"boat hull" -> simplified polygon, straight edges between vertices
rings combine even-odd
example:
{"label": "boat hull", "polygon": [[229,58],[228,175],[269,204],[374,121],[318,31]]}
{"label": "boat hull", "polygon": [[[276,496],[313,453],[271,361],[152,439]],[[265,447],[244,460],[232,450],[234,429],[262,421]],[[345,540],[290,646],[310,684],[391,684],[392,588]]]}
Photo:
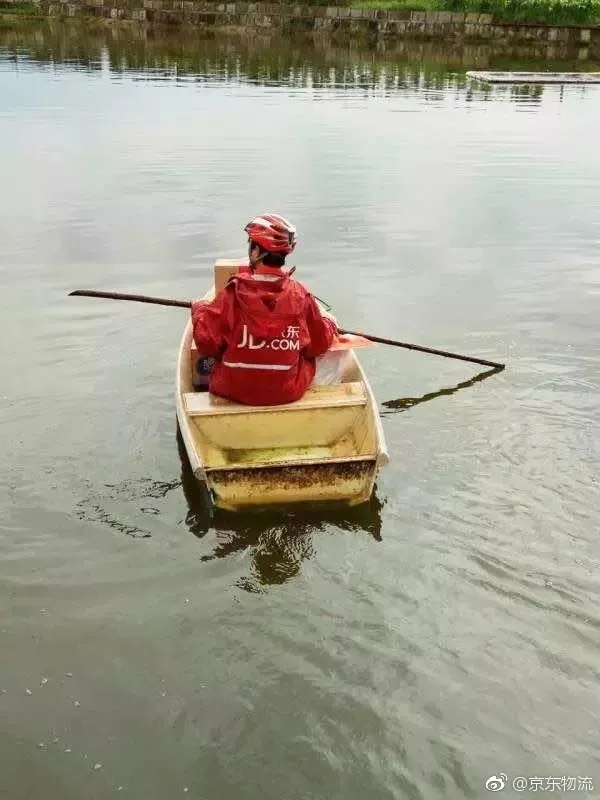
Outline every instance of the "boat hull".
{"label": "boat hull", "polygon": [[216,507],[229,510],[237,510],[253,506],[280,505],[299,503],[337,502],[353,506],[368,501],[372,494],[377,468],[376,460],[357,460],[338,463],[307,463],[284,466],[266,466],[249,469],[224,469],[200,471],[198,477],[206,482]]}

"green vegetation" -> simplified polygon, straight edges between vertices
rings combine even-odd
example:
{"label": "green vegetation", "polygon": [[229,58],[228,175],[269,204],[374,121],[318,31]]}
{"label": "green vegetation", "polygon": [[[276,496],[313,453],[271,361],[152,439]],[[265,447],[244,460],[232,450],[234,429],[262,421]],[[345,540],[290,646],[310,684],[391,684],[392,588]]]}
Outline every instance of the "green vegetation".
{"label": "green vegetation", "polygon": [[350,4],[358,8],[380,9],[400,11],[416,10],[491,13],[496,19],[504,21],[527,22],[546,24],[567,25],[600,24],[600,0],[356,0]]}
{"label": "green vegetation", "polygon": [[600,0],[282,0],[285,2],[319,6],[327,5],[336,6],[350,6],[356,8],[398,11],[443,11],[485,13],[491,13],[498,21],[508,21],[563,25],[571,25],[600,24]]}
{"label": "green vegetation", "polygon": [[9,3],[0,1],[0,31],[5,31],[25,29],[40,20],[42,16],[39,6],[26,2],[13,2]]}
{"label": "green vegetation", "polygon": [[41,16],[41,11],[40,7],[30,2],[3,2],[0,0],[0,14],[21,15],[31,17],[37,17]]}

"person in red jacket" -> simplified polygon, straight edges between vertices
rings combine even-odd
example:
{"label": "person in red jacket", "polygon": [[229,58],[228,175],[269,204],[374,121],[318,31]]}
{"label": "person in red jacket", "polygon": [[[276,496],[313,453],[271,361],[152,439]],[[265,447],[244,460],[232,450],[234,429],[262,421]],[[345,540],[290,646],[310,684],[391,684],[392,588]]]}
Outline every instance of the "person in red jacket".
{"label": "person in red jacket", "polygon": [[295,226],[278,214],[263,214],[254,218],[244,227],[249,243],[249,267],[243,268],[229,280],[223,290],[211,302],[193,301],[191,310],[194,340],[199,354],[215,359],[208,387],[211,393],[247,405],[275,405],[291,403],[301,398],[315,378],[317,362],[330,348],[336,336],[337,326],[334,318],[321,313],[313,296],[283,268],[286,256],[293,252],[297,243]]}

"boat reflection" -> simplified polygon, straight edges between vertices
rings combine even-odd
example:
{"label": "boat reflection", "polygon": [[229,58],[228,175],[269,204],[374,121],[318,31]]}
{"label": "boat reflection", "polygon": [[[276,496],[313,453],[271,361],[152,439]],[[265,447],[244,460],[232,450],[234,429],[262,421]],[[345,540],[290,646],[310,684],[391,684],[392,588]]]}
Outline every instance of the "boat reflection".
{"label": "boat reflection", "polygon": [[[332,530],[369,535],[376,541],[382,541],[382,525],[381,512],[385,502],[380,499],[376,488],[369,502],[355,508],[337,508],[330,506],[308,506],[249,512],[229,512],[214,508],[209,500],[205,485],[194,477],[180,432],[177,427],[177,443],[181,464],[181,485],[188,507],[185,522],[190,532],[198,539],[213,539],[212,551],[201,556],[200,560],[205,562],[246,552],[251,558],[250,573],[238,581],[238,587],[251,592],[263,592],[269,585],[282,584],[299,573],[303,560],[312,558],[315,553],[315,536]],[[454,386],[428,393],[420,397],[404,397],[381,403],[386,410],[380,412],[382,417],[404,411],[414,406],[474,385],[499,372],[502,368],[492,368]]]}
{"label": "boat reflection", "polygon": [[303,561],[315,555],[314,536],[333,530],[368,535],[381,542],[381,511],[383,504],[378,497],[376,488],[369,502],[355,508],[335,508],[331,506],[307,506],[260,511],[234,513],[212,508],[208,500],[204,484],[194,478],[179,429],[177,429],[177,443],[182,467],[181,484],[188,507],[185,522],[190,532],[201,540],[208,536],[215,541],[210,552],[203,555],[200,560],[205,562],[245,552],[250,555],[251,563],[250,573],[238,582],[239,587],[251,592],[260,592],[270,585],[281,584],[298,574]]}

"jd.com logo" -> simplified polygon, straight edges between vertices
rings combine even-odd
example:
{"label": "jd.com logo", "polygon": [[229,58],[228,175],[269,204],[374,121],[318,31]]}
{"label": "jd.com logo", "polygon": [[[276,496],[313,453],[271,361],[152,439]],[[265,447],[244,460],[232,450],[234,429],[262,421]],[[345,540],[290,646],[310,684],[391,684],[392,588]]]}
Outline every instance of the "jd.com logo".
{"label": "jd.com logo", "polygon": [[286,330],[282,332],[281,338],[273,339],[269,341],[263,339],[255,342],[252,334],[248,333],[247,325],[244,323],[241,342],[238,343],[237,347],[242,348],[247,348],[252,350],[261,349],[265,347],[269,349],[286,351],[291,350],[299,351],[299,327],[293,326],[288,326]]}

